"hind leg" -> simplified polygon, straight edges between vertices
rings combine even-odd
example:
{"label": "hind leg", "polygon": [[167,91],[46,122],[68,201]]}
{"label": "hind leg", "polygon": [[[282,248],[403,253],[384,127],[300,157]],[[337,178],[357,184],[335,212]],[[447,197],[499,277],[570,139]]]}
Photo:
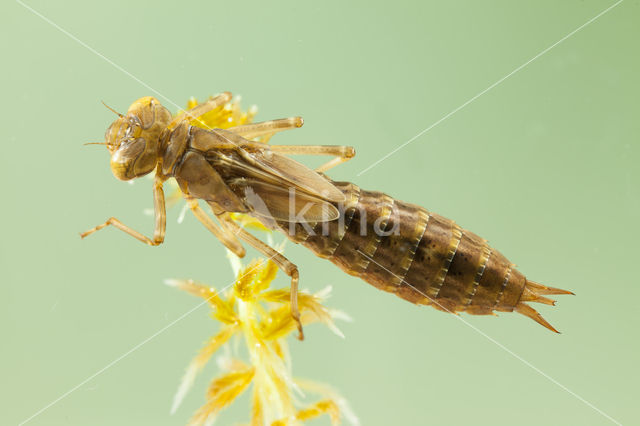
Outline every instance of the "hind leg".
{"label": "hind leg", "polygon": [[270,148],[275,152],[291,155],[326,155],[335,156],[335,158],[318,167],[315,171],[318,172],[324,172],[349,160],[355,156],[355,149],[350,146],[326,145],[270,145]]}

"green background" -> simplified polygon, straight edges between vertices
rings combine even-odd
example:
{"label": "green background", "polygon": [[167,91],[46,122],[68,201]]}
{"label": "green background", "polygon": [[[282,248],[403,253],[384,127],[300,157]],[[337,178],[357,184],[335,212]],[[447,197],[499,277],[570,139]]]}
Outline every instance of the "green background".
{"label": "green background", "polygon": [[[50,2],[30,0],[26,4],[105,57],[98,56],[17,2],[6,1],[0,7],[2,78],[0,269],[2,278],[0,304],[0,424],[18,424],[192,309],[200,301],[162,284],[169,277],[194,278],[222,287],[233,279],[223,247],[191,216],[177,225],[178,207],[169,212],[166,244],[152,249],[110,228],[83,241],[77,234],[113,215],[149,235],[153,221],[142,212],[151,206],[151,182],[143,178],[132,186],[113,179],[104,147],[82,147],[83,142],[100,140],[113,115],[100,104],[100,99],[122,111],[136,98],[153,94],[174,111],[192,94],[200,98],[226,90],[242,95],[244,105],[258,104],[260,120],[299,115],[305,118],[304,128],[276,137],[283,144],[350,144],[358,150],[356,158],[329,174],[425,206],[486,238],[534,280],[575,291],[577,295],[560,297],[558,307],[539,307],[544,316],[564,334],[556,335],[522,316],[460,317],[475,327],[427,307],[417,307],[379,291],[299,247],[288,246],[286,254],[301,267],[301,286],[316,291],[331,283],[335,290],[327,305],[347,311],[356,321],[340,325],[347,337],[343,341],[321,326],[309,326],[305,343],[291,342],[295,375],[333,384],[350,402],[364,425],[555,424],[605,425],[614,423],[567,390],[623,424],[638,423],[638,342],[640,174],[639,75],[640,1],[626,0],[359,177],[358,173],[612,5],[615,1],[290,2]],[[203,401],[208,380],[216,374],[215,362],[208,366],[176,415],[169,416],[170,402],[187,363],[217,326],[202,306],[30,420],[29,425],[183,424]],[[233,424],[250,418],[246,396],[222,414],[218,424]],[[154,89],[155,93],[109,61]]]}

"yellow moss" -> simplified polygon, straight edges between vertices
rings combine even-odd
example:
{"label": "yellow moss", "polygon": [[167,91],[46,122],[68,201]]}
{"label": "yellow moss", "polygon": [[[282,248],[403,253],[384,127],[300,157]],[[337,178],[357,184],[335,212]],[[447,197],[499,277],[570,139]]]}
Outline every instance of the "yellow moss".
{"label": "yellow moss", "polygon": [[255,372],[253,368],[248,368],[244,370],[232,372],[213,380],[207,393],[207,401],[195,414],[190,421],[188,425],[201,425],[225,407],[231,403],[248,387],[252,380]]}
{"label": "yellow moss", "polygon": [[339,408],[335,402],[331,400],[324,400],[318,402],[307,408],[302,410],[299,410],[296,416],[298,420],[304,421],[313,419],[325,413],[329,415],[333,425],[339,424],[340,420],[340,413]]}
{"label": "yellow moss", "polygon": [[[234,283],[222,292],[190,280],[171,280],[170,284],[206,300],[213,309],[213,317],[222,323],[222,329],[206,343],[189,366],[176,395],[173,409],[175,410],[194,380],[196,375],[220,348],[228,344],[233,335],[244,339],[249,360],[245,362],[234,356],[222,359],[223,373],[212,381],[206,396],[206,402],[191,419],[190,425],[201,425],[210,423],[220,411],[252,385],[251,425],[296,425],[324,414],[328,414],[333,425],[340,423],[342,409],[349,411],[343,398],[319,385],[309,385],[310,382],[299,382],[291,376],[286,338],[297,329],[290,312],[289,289],[269,289],[277,273],[277,267],[273,262],[260,259],[250,263],[240,271]],[[301,292],[299,298],[302,323],[306,325],[316,322],[322,322],[336,330],[333,318],[335,311],[331,311],[322,304],[322,296]],[[296,387],[308,389],[323,396],[322,400],[304,407],[298,407],[294,393]],[[346,416],[353,425],[357,423],[353,416]]]}
{"label": "yellow moss", "polygon": [[231,213],[231,217],[238,223],[245,228],[263,231],[268,231],[270,230],[266,227],[259,221],[251,216],[245,214],[239,213]]}
{"label": "yellow moss", "polygon": [[[237,97],[229,102],[202,115],[195,120],[191,120],[191,124],[207,129],[220,128],[224,129],[245,124],[251,123],[257,111],[257,107],[253,106],[244,112],[240,105],[241,98]],[[193,108],[200,104],[195,97],[191,97],[187,102],[186,109],[188,110]]]}

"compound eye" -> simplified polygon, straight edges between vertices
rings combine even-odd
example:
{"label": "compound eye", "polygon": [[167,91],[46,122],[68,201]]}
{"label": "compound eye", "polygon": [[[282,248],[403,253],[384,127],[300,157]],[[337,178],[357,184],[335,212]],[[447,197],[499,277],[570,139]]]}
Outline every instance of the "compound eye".
{"label": "compound eye", "polygon": [[139,120],[136,119],[138,118],[131,118],[129,121],[128,126],[125,133],[125,137],[128,138],[135,139],[139,137],[142,131],[142,129]]}

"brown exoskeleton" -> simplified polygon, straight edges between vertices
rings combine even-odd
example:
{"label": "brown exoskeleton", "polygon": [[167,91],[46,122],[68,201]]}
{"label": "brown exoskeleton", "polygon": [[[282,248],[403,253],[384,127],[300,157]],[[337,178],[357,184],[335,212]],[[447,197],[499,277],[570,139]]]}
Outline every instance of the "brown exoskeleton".
{"label": "brown exoskeleton", "polygon": [[[163,184],[168,178],[175,178],[192,212],[227,248],[240,257],[244,256],[245,251],[236,236],[253,246],[274,261],[291,279],[291,309],[302,339],[302,331],[297,304],[298,268],[275,250],[238,226],[230,217],[229,212],[249,213],[259,211],[263,205],[253,206],[251,200],[265,201],[276,219],[286,219],[289,214],[289,192],[285,185],[292,185],[300,190],[295,196],[300,206],[306,206],[306,211],[295,213],[306,220],[332,220],[338,217],[337,209],[330,203],[344,202],[345,196],[326,179],[312,170],[279,154],[322,154],[338,156],[317,170],[325,170],[353,156],[353,148],[333,146],[282,146],[253,142],[247,139],[302,126],[303,120],[298,117],[239,126],[227,130],[213,129],[209,131],[190,124],[192,120],[228,102],[232,96],[226,92],[174,118],[170,112],[154,97],[144,97],[134,102],[125,115],[121,114],[108,128],[105,135],[106,145],[111,155],[111,168],[115,177],[121,180],[132,180],[156,170],[153,188],[155,217],[154,235],[150,238],[130,228],[114,217],[80,235],[84,238],[110,224],[145,243],[154,246],[162,243],[165,235],[166,217]],[[197,199],[206,201],[222,225],[218,226],[199,206]],[[259,193],[261,197],[250,196]]]}
{"label": "brown exoskeleton", "polygon": [[[570,294],[570,292],[529,281],[501,254],[476,235],[459,227],[456,223],[418,206],[400,201],[379,192],[366,191],[351,183],[333,181],[321,173],[355,156],[353,148],[345,146],[298,146],[268,145],[251,139],[302,126],[303,120],[298,117],[237,126],[227,129],[205,129],[191,124],[194,119],[230,101],[232,95],[224,93],[175,117],[152,96],[139,99],[107,129],[105,143],[111,154],[111,168],[117,179],[130,180],[155,171],[154,192],[155,222],[154,236],[150,238],[128,227],[114,217],[82,234],[82,238],[111,224],[150,246],[163,243],[166,223],[163,184],[168,178],[175,178],[193,214],[231,251],[241,257],[246,253],[237,238],[245,241],[270,258],[291,278],[291,310],[302,338],[302,327],[297,305],[298,268],[281,254],[243,229],[231,219],[230,213],[245,213],[253,215],[269,227],[280,229],[294,242],[303,244],[319,256],[330,260],[349,274],[357,276],[378,288],[395,294],[413,303],[429,305],[450,313],[491,314],[495,311],[516,311],[555,331],[527,302],[554,303],[546,294]],[[331,155],[336,157],[313,171],[283,154]],[[218,226],[199,206],[198,199],[206,201],[222,226]]]}

